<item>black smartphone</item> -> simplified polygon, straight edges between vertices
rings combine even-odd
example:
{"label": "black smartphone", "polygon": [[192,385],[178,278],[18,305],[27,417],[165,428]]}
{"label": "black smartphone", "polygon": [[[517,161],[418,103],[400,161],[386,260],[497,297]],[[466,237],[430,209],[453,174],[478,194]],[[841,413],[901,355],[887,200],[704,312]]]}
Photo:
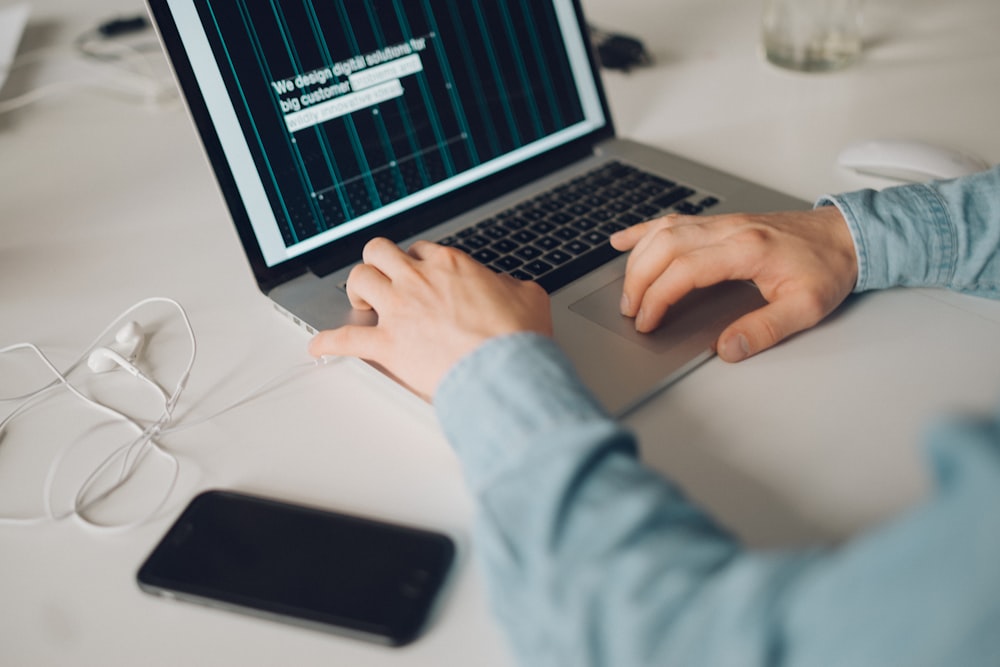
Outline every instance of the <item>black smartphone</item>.
{"label": "black smartphone", "polygon": [[422,629],[454,560],[455,548],[452,539],[440,533],[229,491],[211,490],[195,497],[139,569],[136,580],[144,591],[397,646],[413,641]]}

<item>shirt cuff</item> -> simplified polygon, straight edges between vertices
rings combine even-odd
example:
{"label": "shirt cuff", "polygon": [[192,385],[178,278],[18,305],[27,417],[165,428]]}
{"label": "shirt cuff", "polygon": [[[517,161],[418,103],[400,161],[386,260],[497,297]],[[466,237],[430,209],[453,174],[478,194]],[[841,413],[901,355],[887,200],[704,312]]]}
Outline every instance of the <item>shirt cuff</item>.
{"label": "shirt cuff", "polygon": [[857,292],[901,286],[935,286],[945,282],[953,264],[956,242],[953,225],[947,208],[934,188],[922,184],[892,187],[879,192],[869,189],[835,195],[826,195],[817,200],[817,206],[835,205],[844,217],[854,242],[858,264],[858,279],[853,291]]}

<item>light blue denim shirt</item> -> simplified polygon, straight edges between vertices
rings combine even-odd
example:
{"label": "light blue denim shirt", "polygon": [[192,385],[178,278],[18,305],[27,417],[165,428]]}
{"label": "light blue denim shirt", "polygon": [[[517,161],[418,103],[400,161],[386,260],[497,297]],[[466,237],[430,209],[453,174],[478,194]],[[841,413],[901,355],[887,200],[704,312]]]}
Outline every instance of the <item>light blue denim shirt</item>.
{"label": "light blue denim shirt", "polygon": [[[1000,665],[1000,415],[940,422],[926,443],[927,462],[935,484],[931,496],[905,514],[839,547],[783,551],[750,551],[670,482],[638,461],[635,437],[606,415],[581,384],[566,358],[550,339],[527,333],[493,339],[462,360],[444,379],[434,400],[437,412],[478,503],[474,548],[483,565],[494,609],[521,664],[574,667],[682,666],[953,667]],[[861,262],[857,291],[900,285],[935,285],[997,297],[1000,283],[1000,168],[960,181],[847,194],[820,200],[837,205],[847,216]]]}

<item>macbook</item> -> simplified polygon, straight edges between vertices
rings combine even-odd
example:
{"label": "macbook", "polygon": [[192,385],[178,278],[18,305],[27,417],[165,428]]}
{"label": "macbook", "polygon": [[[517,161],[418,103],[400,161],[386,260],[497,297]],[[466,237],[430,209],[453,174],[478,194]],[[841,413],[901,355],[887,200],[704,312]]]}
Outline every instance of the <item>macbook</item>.
{"label": "macbook", "polygon": [[418,238],[455,246],[493,270],[539,283],[551,293],[556,338],[592,391],[612,414],[623,415],[710,357],[714,341],[726,324],[764,302],[753,285],[735,281],[695,292],[671,309],[662,327],[653,334],[639,334],[618,309],[626,260],[607,243],[611,232],[671,212],[694,214],[803,208],[805,203],[652,147],[616,137],[579,0],[148,0],[150,11],[219,184],[259,288],[280,311],[312,332],[372,318],[351,309],[343,284],[369,238],[383,235],[405,246]]}

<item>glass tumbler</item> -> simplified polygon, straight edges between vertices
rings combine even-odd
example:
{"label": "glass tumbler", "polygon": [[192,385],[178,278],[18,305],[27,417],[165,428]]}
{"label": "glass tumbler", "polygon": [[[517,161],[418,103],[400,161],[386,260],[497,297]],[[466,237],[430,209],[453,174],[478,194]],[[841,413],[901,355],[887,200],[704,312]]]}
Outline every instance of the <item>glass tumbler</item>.
{"label": "glass tumbler", "polygon": [[840,69],[856,61],[862,53],[862,0],[764,0],[762,20],[762,39],[764,52],[768,61],[780,67],[804,72],[828,71]]}

